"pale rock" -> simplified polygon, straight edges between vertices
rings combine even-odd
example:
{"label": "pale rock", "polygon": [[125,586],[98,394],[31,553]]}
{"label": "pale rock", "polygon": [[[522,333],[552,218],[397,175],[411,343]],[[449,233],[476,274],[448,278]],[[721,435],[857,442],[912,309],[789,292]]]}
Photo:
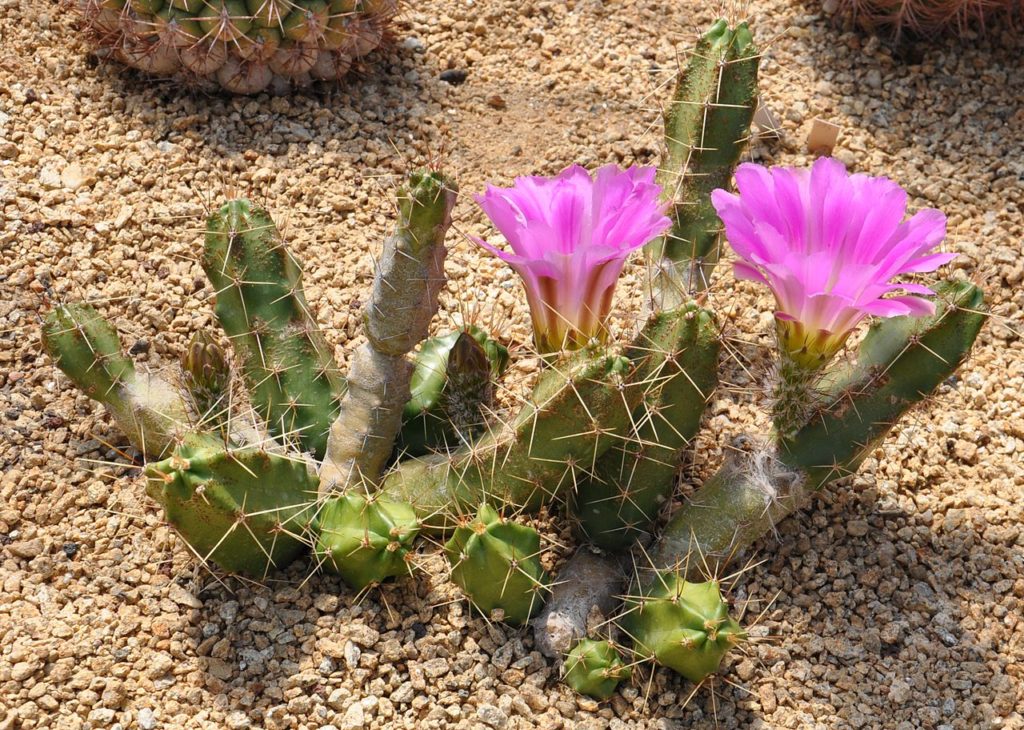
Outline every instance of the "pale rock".
{"label": "pale rock", "polygon": [[360,703],[356,702],[349,706],[341,722],[340,730],[358,730],[364,727],[365,719],[364,709]]}

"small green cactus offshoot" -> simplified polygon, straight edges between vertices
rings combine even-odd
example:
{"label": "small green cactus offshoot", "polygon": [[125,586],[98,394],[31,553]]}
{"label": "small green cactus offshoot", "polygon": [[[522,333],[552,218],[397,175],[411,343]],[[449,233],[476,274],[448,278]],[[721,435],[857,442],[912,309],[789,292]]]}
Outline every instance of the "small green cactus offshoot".
{"label": "small green cactus offshoot", "polygon": [[215,340],[207,332],[200,330],[194,334],[182,356],[181,364],[183,376],[183,384],[192,398],[199,420],[198,425],[201,430],[215,430],[226,436],[231,404],[231,369],[225,352]]}
{"label": "small green cactus offshoot", "polygon": [[471,325],[467,328],[425,340],[416,355],[411,383],[411,396],[404,409],[403,422],[397,446],[402,456],[420,456],[434,451],[451,449],[466,443],[484,427],[489,410],[493,407],[495,382],[503,374],[509,359],[508,350],[478,327]]}
{"label": "small green cactus offshoot", "polygon": [[444,546],[451,568],[451,578],[463,591],[477,609],[487,617],[513,624],[523,624],[543,605],[550,581],[540,562],[540,536],[533,528],[504,518],[492,507],[483,503],[475,517],[466,520],[456,528],[452,537]]}
{"label": "small green cactus offshoot", "polygon": [[677,571],[660,571],[642,584],[639,595],[626,597],[622,622],[624,630],[632,639],[637,653],[675,671],[694,683],[699,683],[717,670],[728,651],[746,639],[746,634],[729,615],[727,603],[722,598],[719,584],[715,581],[696,583],[687,582]]}
{"label": "small green cactus offshoot", "polygon": [[321,508],[315,524],[316,552],[319,563],[332,572],[337,573],[351,587],[360,590],[390,578],[411,573],[411,548],[421,526],[411,506],[351,493],[342,495],[332,495]]}
{"label": "small green cactus offshoot", "polygon": [[208,434],[187,436],[169,458],[146,466],[147,493],[163,507],[166,518],[200,559],[214,562],[225,571],[263,578],[272,570],[284,568],[307,549],[304,539],[312,514],[311,506],[315,500],[317,481],[303,460],[254,448],[230,449],[218,438]]}
{"label": "small green cactus offshoot", "polygon": [[623,662],[620,652],[607,640],[583,639],[573,647],[565,659],[563,680],[576,691],[599,700],[605,700],[612,696],[620,683],[632,676],[632,668]]}

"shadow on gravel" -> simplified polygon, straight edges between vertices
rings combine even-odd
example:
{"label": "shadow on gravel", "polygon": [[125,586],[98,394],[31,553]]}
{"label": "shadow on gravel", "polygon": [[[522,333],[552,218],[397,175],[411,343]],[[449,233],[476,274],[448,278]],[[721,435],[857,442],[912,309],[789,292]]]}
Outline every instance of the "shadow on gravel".
{"label": "shadow on gravel", "polygon": [[[1014,172],[1009,162],[1024,143],[1024,130],[1019,123],[1020,93],[1024,86],[1024,37],[998,21],[987,30],[968,31],[962,39],[952,35],[931,39],[894,40],[844,28],[841,22],[819,17],[804,40],[794,41],[800,53],[808,55],[807,84],[819,95],[841,100],[838,110],[869,135],[877,148],[890,155],[904,156],[907,147],[916,147],[921,165],[935,158],[995,174],[995,179]],[[964,159],[964,149],[970,149],[971,159]],[[840,138],[840,151],[847,140]]]}
{"label": "shadow on gravel", "polygon": [[121,117],[127,129],[139,126],[140,120],[158,142],[178,142],[183,137],[195,138],[217,155],[230,159],[246,152],[276,156],[288,153],[293,145],[303,154],[310,144],[337,140],[342,150],[359,155],[369,137],[385,144],[398,137],[423,136],[415,120],[425,115],[425,105],[438,102],[447,84],[439,79],[431,57],[397,45],[366,56],[341,82],[318,82],[281,96],[264,93],[248,97],[196,89],[174,79],[153,78],[113,62],[103,62],[95,77],[95,84],[110,87],[125,104],[112,113]]}
{"label": "shadow on gravel", "polygon": [[1011,530],[995,542],[990,523],[971,522],[966,509],[948,509],[944,515],[910,512],[876,501],[873,487],[833,487],[807,508],[779,526],[780,538],[761,541],[753,554],[772,557],[740,584],[739,596],[771,597],[781,590],[784,594],[767,615],[777,635],[753,646],[757,660],[766,671],[754,678],[762,703],[795,706],[810,699],[821,707],[820,717],[834,714],[856,727],[873,726],[878,718],[865,715],[849,697],[852,692],[866,708],[890,707],[888,728],[910,719],[930,728],[946,723],[977,727],[1011,715],[1017,705],[1014,680],[994,658],[1002,654],[996,637],[984,626],[986,617],[1006,618],[1008,611],[1001,603],[1024,565],[1024,554],[1013,546],[1016,534]]}
{"label": "shadow on gravel", "polygon": [[609,702],[599,704],[574,692],[560,682],[557,665],[532,648],[532,630],[492,623],[475,614],[447,582],[430,576],[444,576],[444,558],[424,555],[425,570],[357,596],[334,576],[318,574],[308,578],[309,566],[301,561],[263,585],[228,578],[221,582],[204,573],[186,622],[175,633],[183,638],[185,656],[195,656],[204,674],[205,689],[217,697],[216,709],[229,713],[261,711],[267,727],[287,727],[291,717],[355,727],[357,717],[398,724],[400,718],[455,724],[460,720],[474,722],[484,715],[540,722],[542,714],[554,710],[569,727],[598,730],[617,717],[638,711],[667,730],[685,727],[759,727],[759,716],[739,706],[748,696],[747,690],[718,681],[712,688],[703,687],[683,706],[695,687],[667,670],[643,671],[637,684],[625,685]]}

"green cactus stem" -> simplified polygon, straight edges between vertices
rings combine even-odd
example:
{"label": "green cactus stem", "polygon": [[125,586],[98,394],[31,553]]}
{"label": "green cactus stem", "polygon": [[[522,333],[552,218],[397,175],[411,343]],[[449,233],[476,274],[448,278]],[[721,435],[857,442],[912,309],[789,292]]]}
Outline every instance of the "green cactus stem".
{"label": "green cactus stem", "polygon": [[541,374],[532,395],[508,424],[489,430],[469,445],[447,455],[434,455],[419,459],[407,459],[384,478],[380,493],[388,499],[411,503],[429,528],[450,528],[453,514],[487,501],[492,504],[513,504],[526,511],[534,511],[576,484],[583,472],[592,469],[596,458],[629,430],[631,412],[640,399],[640,389],[627,384],[634,367],[629,359],[609,352],[603,345],[593,345],[568,355]]}
{"label": "green cactus stem", "polygon": [[314,318],[304,297],[301,268],[288,250],[267,211],[242,198],[228,202],[208,218],[202,265],[216,292],[215,314],[229,337],[255,409],[266,422],[269,433],[321,458],[325,453],[329,428],[346,385],[338,370],[332,352]]}
{"label": "green cactus stem", "polygon": [[608,550],[626,549],[647,534],[674,486],[682,454],[697,432],[705,406],[717,384],[717,366],[720,344],[717,327],[711,313],[692,303],[679,309],[654,315],[654,320],[649,328],[650,340],[639,346],[643,352],[634,354],[633,358],[645,357],[649,360],[644,399],[633,415],[634,430],[630,437],[612,446],[597,462],[591,478],[573,494],[573,509],[582,531],[595,545]]}
{"label": "green cactus stem", "polygon": [[934,287],[938,295],[935,315],[924,317],[899,317],[874,322],[858,350],[855,364],[831,369],[820,382],[823,403],[793,437],[782,441],[775,452],[757,452],[741,463],[728,463],[697,490],[671,520],[654,550],[653,561],[659,567],[688,564],[691,575],[705,565],[716,572],[743,549],[773,529],[777,523],[805,503],[811,494],[830,482],[854,473],[866,455],[870,453],[908,410],[931,395],[965,360],[987,316],[982,290],[967,281],[949,281]]}
{"label": "green cactus stem", "polygon": [[421,172],[412,174],[398,196],[399,218],[395,232],[385,242],[374,280],[372,292],[364,312],[364,330],[368,341],[353,353],[349,373],[349,389],[342,403],[340,413],[331,426],[326,459],[321,470],[321,492],[345,491],[364,480],[376,482],[392,453],[395,440],[401,426],[403,409],[410,397],[410,384],[413,368],[407,356],[427,335],[430,322],[437,310],[437,297],[445,282],[443,267],[446,254],[444,239],[451,222],[451,211],[456,199],[456,187],[452,181],[440,173]]}
{"label": "green cactus stem", "polygon": [[612,696],[620,683],[632,676],[632,668],[623,662],[620,652],[608,640],[599,640],[583,639],[571,650],[565,660],[563,680],[576,691],[599,700],[605,700]]}
{"label": "green cactus stem", "polygon": [[136,449],[150,457],[161,458],[168,453],[188,429],[192,419],[188,405],[180,393],[168,383],[154,375],[136,372],[132,361],[124,354],[117,330],[92,307],[84,303],[61,304],[46,315],[42,329],[42,342],[54,363],[87,395],[105,406],[129,441]]}
{"label": "green cactus stem", "polygon": [[216,431],[226,435],[230,418],[231,394],[231,371],[226,354],[219,344],[206,331],[199,331],[194,334],[182,356],[181,364],[183,376],[183,383],[192,399],[199,417],[198,423],[200,428]]}
{"label": "green cactus stem", "polygon": [[710,192],[717,188],[730,189],[732,175],[749,136],[750,126],[757,103],[758,52],[746,22],[731,30],[725,20],[718,20],[701,39],[677,80],[675,91],[664,117],[665,151],[659,167],[659,181],[672,205],[672,226],[666,235],[649,243],[645,250],[651,271],[652,293],[658,309],[676,308],[694,293],[705,289],[719,257],[720,222],[710,200]]}
{"label": "green cactus stem", "polygon": [[227,572],[263,578],[272,570],[283,568],[303,553],[307,546],[303,539],[311,517],[318,482],[304,461],[254,448],[229,449],[216,437],[209,435],[193,435],[186,438],[169,459],[148,465],[145,471],[148,494],[163,507],[166,518],[196,555],[205,561],[211,561]]}
{"label": "green cactus stem", "polygon": [[437,450],[447,450],[466,443],[484,427],[487,413],[493,406],[495,381],[503,374],[509,359],[508,350],[478,327],[472,326],[424,341],[416,355],[411,383],[411,397],[404,407],[402,428],[399,435],[398,448],[403,455],[420,456]]}
{"label": "green cactus stem", "polygon": [[716,581],[697,583],[688,582],[676,571],[661,571],[650,577],[637,595],[626,597],[621,625],[632,640],[637,654],[670,668],[692,682],[699,683],[717,670],[728,651],[746,639],[746,634],[735,620],[729,616],[728,605],[722,598],[719,585]]}
{"label": "green cactus stem", "polygon": [[550,581],[540,562],[540,537],[536,530],[501,517],[492,507],[483,504],[474,518],[463,521],[446,544],[445,551],[451,566],[451,578],[463,591],[479,611],[489,618],[516,625],[525,623],[543,605]]}
{"label": "green cactus stem", "polygon": [[322,507],[316,522],[316,552],[318,560],[329,571],[339,574],[347,584],[359,591],[390,578],[411,573],[411,548],[419,530],[419,522],[411,506],[367,497],[360,494],[331,495]]}

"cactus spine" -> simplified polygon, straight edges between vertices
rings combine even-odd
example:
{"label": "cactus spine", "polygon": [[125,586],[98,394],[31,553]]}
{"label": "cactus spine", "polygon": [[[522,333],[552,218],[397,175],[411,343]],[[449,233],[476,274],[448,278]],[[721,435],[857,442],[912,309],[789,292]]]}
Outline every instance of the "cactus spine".
{"label": "cactus spine", "polygon": [[88,304],[64,304],[54,308],[45,318],[42,334],[43,345],[54,362],[86,395],[104,404],[133,446],[148,456],[159,458],[168,453],[176,441],[188,431],[191,415],[185,400],[171,385],[154,375],[137,373],[130,359],[124,353],[116,329]]}
{"label": "cactus spine", "polygon": [[284,567],[306,550],[303,537],[310,519],[310,506],[316,495],[316,480],[303,460],[272,453],[256,448],[227,449],[217,437],[199,434],[186,437],[169,458],[149,465],[145,470],[148,494],[163,507],[166,517],[197,556],[215,563],[226,571],[264,578],[272,569]]}
{"label": "cactus spine", "polygon": [[301,268],[288,251],[268,212],[244,199],[230,201],[209,217],[202,265],[216,292],[215,312],[232,345],[255,408],[272,434],[322,458],[326,448],[328,431],[346,387],[330,348],[310,311],[303,292]]}
{"label": "cactus spine", "polygon": [[756,105],[759,54],[746,23],[741,23],[731,30],[725,20],[718,20],[698,42],[684,71],[678,78],[674,94],[665,113],[665,149],[660,165],[659,180],[672,204],[673,224],[667,235],[648,244],[646,253],[651,272],[652,295],[660,310],[680,306],[693,293],[706,289],[711,273],[719,258],[720,223],[710,200],[710,192],[717,188],[730,188],[733,171],[745,146]]}
{"label": "cactus spine", "polygon": [[573,508],[584,534],[599,547],[612,550],[628,548],[646,534],[673,487],[682,453],[697,432],[705,406],[717,383],[717,363],[720,346],[717,328],[710,313],[692,303],[680,309],[654,315],[647,330],[650,340],[634,346],[643,352],[633,356],[646,358],[645,398],[633,415],[633,433],[629,438],[615,445],[597,461],[592,478],[574,493]]}
{"label": "cactus spine", "polygon": [[443,267],[446,254],[444,239],[449,227],[457,190],[453,182],[440,173],[414,173],[398,196],[399,218],[394,234],[387,239],[378,266],[370,299],[364,311],[364,330],[368,341],[353,353],[349,376],[349,387],[337,418],[331,426],[326,458],[321,471],[321,492],[342,491],[364,480],[376,482],[390,456],[401,425],[403,408],[409,399],[412,366],[406,357],[427,335],[430,322],[437,310],[437,297],[445,281]]}
{"label": "cactus spine", "polygon": [[495,509],[483,503],[476,516],[462,521],[444,547],[451,566],[451,578],[467,595],[475,607],[488,617],[514,624],[524,624],[543,604],[550,580],[540,563],[540,538],[535,529],[501,517]]}

